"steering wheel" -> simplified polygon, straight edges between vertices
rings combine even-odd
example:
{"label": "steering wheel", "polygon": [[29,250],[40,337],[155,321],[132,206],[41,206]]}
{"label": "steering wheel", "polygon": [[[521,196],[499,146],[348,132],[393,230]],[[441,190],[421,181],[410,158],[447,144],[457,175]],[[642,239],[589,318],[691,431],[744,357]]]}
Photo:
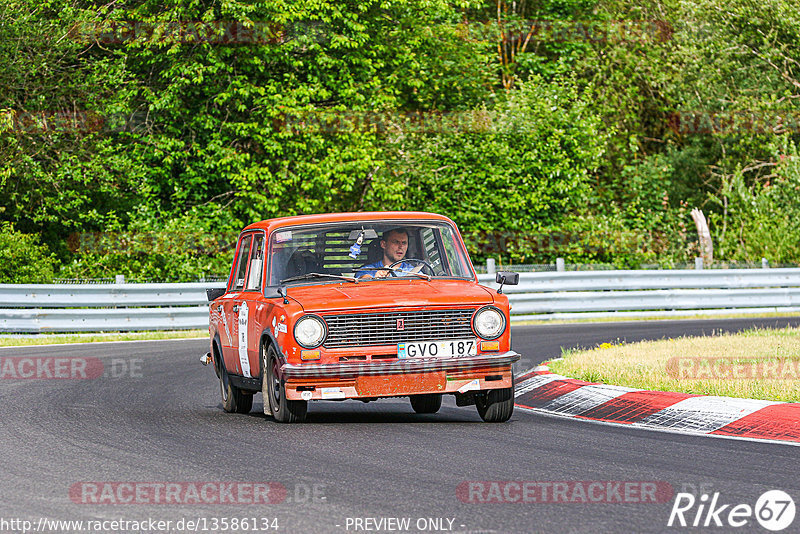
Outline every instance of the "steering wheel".
{"label": "steering wheel", "polygon": [[[396,266],[405,263],[417,263],[423,265],[422,271],[424,272],[426,268],[431,272],[429,272],[430,276],[436,276],[433,266],[425,260],[414,258],[407,258],[395,262],[388,266],[389,269],[392,269]],[[387,271],[393,276],[397,277],[398,273],[392,270]]]}

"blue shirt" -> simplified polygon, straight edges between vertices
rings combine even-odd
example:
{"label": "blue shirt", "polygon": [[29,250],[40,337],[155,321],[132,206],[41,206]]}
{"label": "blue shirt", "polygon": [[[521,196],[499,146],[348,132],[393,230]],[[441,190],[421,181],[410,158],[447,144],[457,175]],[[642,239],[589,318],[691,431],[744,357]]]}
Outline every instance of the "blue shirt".
{"label": "blue shirt", "polygon": [[[364,266],[355,273],[357,278],[368,275],[375,277],[378,271],[376,270],[365,270],[368,269],[378,269],[385,267],[382,261],[378,261]],[[403,263],[396,265],[393,269],[409,271],[413,270],[416,266],[414,263],[404,262]],[[394,275],[387,270],[387,277],[393,277]],[[398,276],[406,276],[402,273],[394,273]]]}

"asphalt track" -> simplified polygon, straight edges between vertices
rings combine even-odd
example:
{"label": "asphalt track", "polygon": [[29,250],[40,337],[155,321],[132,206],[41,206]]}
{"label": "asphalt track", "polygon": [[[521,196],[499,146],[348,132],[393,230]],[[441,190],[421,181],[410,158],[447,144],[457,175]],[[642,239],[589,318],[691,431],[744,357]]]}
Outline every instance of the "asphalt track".
{"label": "asphalt track", "polygon": [[[410,518],[410,532],[541,532],[545,533],[662,532],[766,532],[752,520],[743,528],[667,528],[673,499],[659,503],[472,503],[459,500],[458,485],[470,481],[655,481],[668,483],[674,491],[720,493],[720,503],[752,505],[768,489],[786,490],[800,506],[799,447],[647,431],[547,416],[517,410],[509,424],[482,424],[474,408],[458,408],[449,396],[437,415],[414,415],[406,400],[396,399],[364,404],[355,401],[312,403],[307,425],[281,425],[262,415],[260,394],[249,416],[222,413],[214,371],[199,364],[198,357],[207,350],[207,341],[168,341],[0,349],[0,357],[99,357],[110,375],[92,380],[0,379],[0,532],[20,532],[2,523],[13,519],[108,520],[206,520],[207,527],[214,518],[277,518],[278,532],[394,532],[363,519]],[[597,323],[514,327],[513,348],[524,355],[518,371],[559,355],[562,347],[591,346],[601,342],[698,335],[747,327],[800,324],[800,319],[770,319]],[[277,482],[287,489],[287,499],[279,504],[87,504],[71,500],[69,490],[78,482]],[[417,521],[444,517],[443,527]],[[787,532],[800,530],[800,516]]]}

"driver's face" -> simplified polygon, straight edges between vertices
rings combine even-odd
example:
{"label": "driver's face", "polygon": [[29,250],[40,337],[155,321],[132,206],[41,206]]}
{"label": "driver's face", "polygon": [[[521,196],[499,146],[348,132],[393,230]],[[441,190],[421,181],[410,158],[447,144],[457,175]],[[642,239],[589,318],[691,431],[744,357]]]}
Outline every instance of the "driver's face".
{"label": "driver's face", "polygon": [[381,246],[384,252],[383,264],[388,266],[390,264],[404,259],[408,246],[408,238],[406,234],[398,232],[391,232],[386,240],[381,240]]}

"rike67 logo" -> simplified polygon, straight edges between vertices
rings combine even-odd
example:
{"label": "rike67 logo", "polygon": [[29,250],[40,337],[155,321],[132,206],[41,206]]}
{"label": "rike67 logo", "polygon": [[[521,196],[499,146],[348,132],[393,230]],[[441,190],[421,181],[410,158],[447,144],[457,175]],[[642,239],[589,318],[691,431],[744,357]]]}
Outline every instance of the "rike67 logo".
{"label": "rike67 logo", "polygon": [[705,492],[697,499],[693,493],[677,493],[667,525],[679,527],[741,527],[753,525],[753,518],[762,527],[771,531],[782,531],[791,525],[795,517],[796,508],[792,497],[782,490],[770,490],[761,495],[756,502],[754,507],[747,504],[721,504],[720,499],[720,493],[716,492],[710,497]]}

